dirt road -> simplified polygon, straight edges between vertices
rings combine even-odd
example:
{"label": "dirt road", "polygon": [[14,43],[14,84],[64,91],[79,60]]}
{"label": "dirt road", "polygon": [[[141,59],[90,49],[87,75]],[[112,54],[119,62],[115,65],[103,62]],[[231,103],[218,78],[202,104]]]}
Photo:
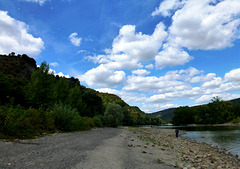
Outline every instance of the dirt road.
{"label": "dirt road", "polygon": [[[173,168],[173,166],[158,163],[157,157],[154,153],[154,147],[144,147],[144,143],[142,140],[138,139],[136,135],[123,128],[99,128],[84,132],[67,133],[55,134],[53,135],[31,140],[21,140],[17,142],[8,142],[0,141],[0,169],[7,169],[11,168],[24,169],[42,169],[40,168],[49,169],[61,169],[65,168],[76,169],[150,169],[160,168],[167,169]],[[132,142],[139,146],[132,147]]]}

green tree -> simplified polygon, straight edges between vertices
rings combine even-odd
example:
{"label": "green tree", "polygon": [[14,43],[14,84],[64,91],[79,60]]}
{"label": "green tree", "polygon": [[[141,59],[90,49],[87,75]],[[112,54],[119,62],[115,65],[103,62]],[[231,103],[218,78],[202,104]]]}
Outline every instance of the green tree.
{"label": "green tree", "polygon": [[133,118],[130,114],[130,113],[126,107],[125,106],[122,110],[123,114],[123,125],[126,126],[132,126],[133,124]]}
{"label": "green tree", "polygon": [[112,127],[116,127],[122,124],[123,117],[122,108],[121,106],[115,103],[108,103],[106,110],[104,114],[105,120],[106,118],[106,123],[107,125]]}
{"label": "green tree", "polygon": [[60,77],[58,81],[57,79],[56,85],[55,83],[54,94],[56,98],[56,102],[59,103],[61,103],[59,102],[65,103],[69,93],[69,81],[67,79],[62,77],[61,79]]}
{"label": "green tree", "polygon": [[181,107],[177,108],[174,112],[174,117],[172,119],[172,123],[175,125],[186,124],[190,124],[194,123],[194,114],[191,108],[192,107],[184,106],[186,107]]}
{"label": "green tree", "polygon": [[77,85],[74,86],[76,87],[71,88],[69,91],[68,97],[66,101],[68,105],[69,104],[72,107],[77,109],[80,115],[83,116],[86,110],[86,104],[83,102],[82,97],[82,93],[79,86]]}
{"label": "green tree", "polygon": [[0,73],[0,94],[1,92],[0,97],[0,105],[7,103],[8,99],[11,95],[13,89],[13,85],[7,77],[8,76],[4,76],[6,75]]}
{"label": "green tree", "polygon": [[86,105],[86,109],[83,113],[83,116],[93,117],[97,115],[103,115],[104,111],[103,109],[103,105],[102,98],[97,95],[95,91],[91,90],[88,90],[84,92],[82,97],[83,101]]}
{"label": "green tree", "polygon": [[27,97],[29,101],[33,107],[41,107],[41,106],[45,108],[50,107],[55,103],[54,92],[54,82],[55,78],[53,74],[54,73],[49,73],[49,64],[48,66],[46,62],[43,62],[38,70],[34,71],[31,76],[31,80],[28,85]]}

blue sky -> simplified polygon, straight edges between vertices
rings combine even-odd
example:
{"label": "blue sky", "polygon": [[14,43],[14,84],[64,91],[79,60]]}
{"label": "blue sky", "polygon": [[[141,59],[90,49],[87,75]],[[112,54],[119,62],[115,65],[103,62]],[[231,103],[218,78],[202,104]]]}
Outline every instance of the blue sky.
{"label": "blue sky", "polygon": [[186,105],[191,106],[210,102],[213,97],[218,96],[224,100],[228,100],[240,97],[240,0],[234,0],[116,0],[0,0],[0,54],[6,54],[13,52],[20,54],[26,54],[35,59],[39,66],[44,60],[49,64],[54,73],[62,76],[79,78],[82,85],[104,92],[116,94],[129,104],[138,107],[147,113],[153,112],[168,108]]}

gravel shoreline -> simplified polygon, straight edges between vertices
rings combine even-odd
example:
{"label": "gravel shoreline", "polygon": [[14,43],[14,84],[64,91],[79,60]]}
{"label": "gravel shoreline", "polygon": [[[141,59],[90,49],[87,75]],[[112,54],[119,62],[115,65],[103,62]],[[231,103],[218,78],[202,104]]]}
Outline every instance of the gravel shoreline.
{"label": "gravel shoreline", "polygon": [[175,138],[175,131],[170,129],[134,129],[133,132],[137,134],[139,138],[143,139],[143,140],[147,141],[158,149],[161,156],[158,160],[161,162],[168,164],[172,162],[175,167],[187,169],[206,169],[210,168],[217,169],[225,168],[238,169],[240,168],[240,159],[230,153],[226,153],[225,151],[207,144],[194,141],[188,139],[180,138]]}
{"label": "gravel shoreline", "polygon": [[19,140],[12,142],[0,140],[0,169],[42,169],[63,169],[67,168],[74,169],[171,169],[175,168],[192,169],[216,169],[227,168],[236,169],[240,168],[240,161],[238,158],[219,149],[206,144],[181,138],[175,138],[174,130],[168,129],[152,129],[130,128],[98,128],[90,131],[67,133],[60,133],[35,139],[27,140]]}

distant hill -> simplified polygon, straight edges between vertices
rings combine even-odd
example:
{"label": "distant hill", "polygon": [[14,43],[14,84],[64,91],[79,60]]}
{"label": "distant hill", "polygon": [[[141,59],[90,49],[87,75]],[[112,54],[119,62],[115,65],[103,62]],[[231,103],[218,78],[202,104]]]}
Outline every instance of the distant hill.
{"label": "distant hill", "polygon": [[230,100],[233,104],[233,105],[240,104],[240,98],[236,99]]}
{"label": "distant hill", "polygon": [[161,118],[161,119],[167,123],[171,123],[170,122],[173,116],[173,112],[177,109],[175,108],[171,108],[164,110],[148,114],[145,114],[148,116],[152,118],[157,117]]}
{"label": "distant hill", "polygon": [[[161,119],[167,123],[170,123],[171,119],[172,120],[174,113],[174,111],[178,108],[168,108],[170,109],[162,110],[157,112],[146,114],[148,116],[152,118],[157,117],[161,118]],[[238,99],[228,100],[231,102],[232,102],[233,105],[240,104],[240,98],[236,98]]]}

